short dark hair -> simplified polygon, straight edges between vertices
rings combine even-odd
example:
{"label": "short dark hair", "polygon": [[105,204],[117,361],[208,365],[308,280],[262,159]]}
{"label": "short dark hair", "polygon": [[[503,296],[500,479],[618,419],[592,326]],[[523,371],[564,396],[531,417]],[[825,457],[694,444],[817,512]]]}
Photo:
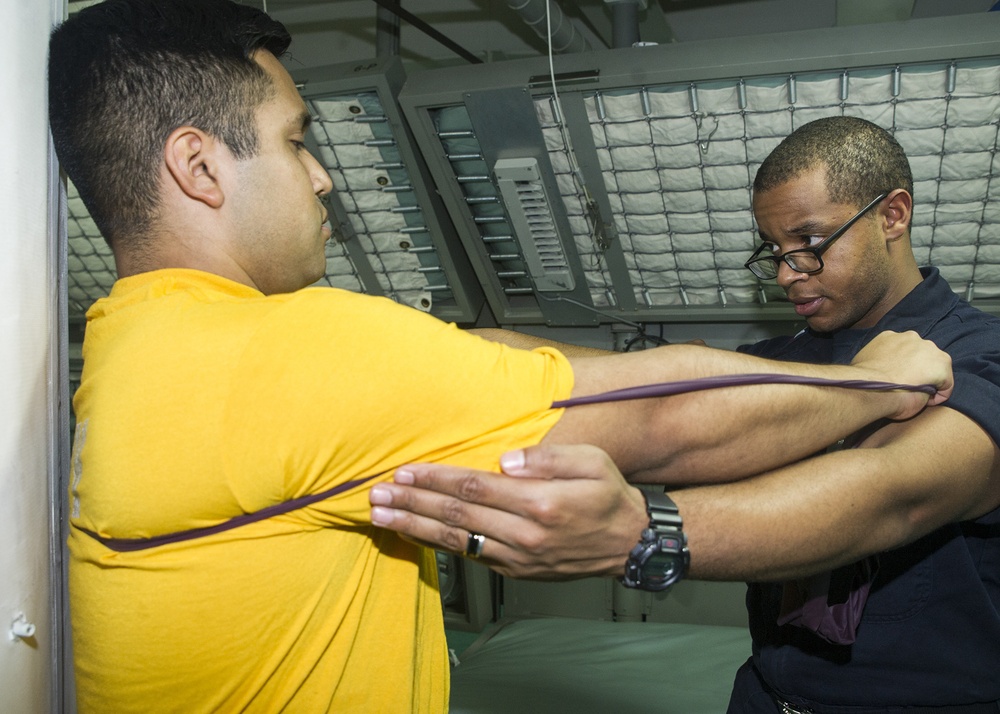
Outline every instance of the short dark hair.
{"label": "short dark hair", "polygon": [[160,158],[168,135],[179,126],[192,125],[221,140],[239,160],[257,153],[256,108],[275,92],[269,76],[253,59],[254,52],[264,49],[280,57],[292,41],[284,26],[257,9],[224,0],[108,0],[80,11],[51,33],[49,63],[49,117],[57,155],[106,240],[113,246],[127,235],[139,238],[149,232],[158,212]]}
{"label": "short dark hair", "polygon": [[890,133],[870,121],[850,116],[834,116],[819,119],[803,125],[783,140],[764,161],[758,170],[754,183],[754,192],[763,193],[821,165],[825,165],[827,190],[831,201],[862,207],[882,192],[902,188],[913,194],[912,172],[903,149]]}

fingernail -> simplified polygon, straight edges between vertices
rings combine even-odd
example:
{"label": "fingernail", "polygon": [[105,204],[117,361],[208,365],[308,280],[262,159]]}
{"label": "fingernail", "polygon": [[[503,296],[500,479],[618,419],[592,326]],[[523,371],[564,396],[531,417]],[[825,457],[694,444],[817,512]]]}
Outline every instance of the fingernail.
{"label": "fingernail", "polygon": [[394,475],[394,481],[399,484],[410,485],[414,483],[414,475],[412,471],[403,468],[401,469],[397,469]]}
{"label": "fingernail", "polygon": [[392,501],[392,495],[388,488],[380,485],[376,485],[371,488],[369,496],[369,500],[372,505],[391,505]]}
{"label": "fingernail", "polygon": [[380,526],[387,526],[391,525],[393,519],[392,516],[393,511],[391,509],[380,507],[373,507],[371,510],[371,521],[373,525]]}
{"label": "fingernail", "polygon": [[504,472],[509,473],[520,471],[524,469],[525,465],[525,454],[523,450],[516,450],[507,452],[501,455],[500,460],[501,467]]}

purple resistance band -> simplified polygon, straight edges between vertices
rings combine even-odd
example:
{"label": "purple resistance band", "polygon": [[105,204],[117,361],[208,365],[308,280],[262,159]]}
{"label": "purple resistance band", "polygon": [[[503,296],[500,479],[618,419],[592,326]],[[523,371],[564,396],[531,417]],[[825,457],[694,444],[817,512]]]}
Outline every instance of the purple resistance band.
{"label": "purple resistance band", "polygon": [[616,390],[553,402],[550,408],[562,408],[588,404],[677,395],[692,392],[726,387],[768,384],[785,384],[838,387],[863,390],[886,391],[898,390],[922,392],[932,396],[938,391],[933,385],[905,385],[885,382],[858,380],[837,380],[781,374],[740,374],[652,384]]}
{"label": "purple resistance band", "polygon": [[230,530],[234,528],[263,520],[308,506],[365,483],[374,478],[377,474],[365,478],[349,481],[322,492],[301,497],[267,507],[255,512],[234,517],[217,525],[193,529],[147,538],[107,538],[79,526],[73,526],[115,552],[133,552],[208,536]]}
{"label": "purple resistance band", "polygon": [[[929,395],[937,393],[933,385],[903,385],[885,382],[857,380],[834,380],[778,374],[743,374],[695,379],[639,386],[553,402],[551,409],[588,404],[667,396],[724,387],[766,384],[788,384],[822,386],[881,391],[901,390],[923,392]],[[359,486],[373,479],[376,474],[366,478],[348,481],[328,490],[294,499],[267,507],[253,513],[237,516],[214,526],[193,529],[147,538],[107,538],[80,526],[73,526],[115,552],[134,552],[209,536],[299,509]]]}

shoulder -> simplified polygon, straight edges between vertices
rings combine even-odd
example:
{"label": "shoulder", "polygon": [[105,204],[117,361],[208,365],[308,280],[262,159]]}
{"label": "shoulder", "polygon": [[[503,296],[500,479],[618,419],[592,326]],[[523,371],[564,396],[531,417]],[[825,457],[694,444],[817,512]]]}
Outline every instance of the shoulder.
{"label": "shoulder", "polygon": [[[270,296],[273,306],[260,320],[254,342],[262,350],[296,355],[296,362],[308,362],[310,355],[319,360],[353,361],[358,367],[371,368],[378,365],[403,369],[438,369],[445,366],[457,368],[500,368],[504,364],[550,361],[557,352],[550,349],[528,350],[512,349],[470,333],[421,310],[397,303],[389,299],[330,288],[308,288],[291,294]],[[565,358],[558,354],[559,361],[566,362]]]}
{"label": "shoulder", "polygon": [[300,333],[305,330],[314,337],[335,333],[340,334],[356,330],[372,339],[380,335],[397,338],[413,334],[428,334],[454,329],[454,326],[418,309],[397,303],[390,299],[331,288],[316,287],[303,289],[286,295],[275,295],[268,298],[276,303],[270,327],[281,331]]}
{"label": "shoulder", "polygon": [[1000,317],[988,314],[959,299],[954,306],[928,330],[927,336],[943,349],[950,352],[952,348],[958,347],[965,351],[997,351],[1000,346]]}
{"label": "shoulder", "polygon": [[887,318],[886,327],[896,329],[893,325],[896,321],[902,323],[903,329],[914,329],[954,357],[956,353],[986,351],[995,351],[1000,344],[1000,318],[978,309],[957,294],[936,268],[923,268],[924,281],[894,309]]}
{"label": "shoulder", "polygon": [[925,335],[951,356],[956,388],[945,406],[963,413],[989,433],[995,444],[1000,444],[1000,318],[988,314],[960,300],[942,319],[938,320]]}
{"label": "shoulder", "polygon": [[956,377],[963,373],[972,373],[995,385],[1000,391],[1000,318],[982,311],[959,299],[954,306],[923,333],[924,337],[932,341],[951,356]]}

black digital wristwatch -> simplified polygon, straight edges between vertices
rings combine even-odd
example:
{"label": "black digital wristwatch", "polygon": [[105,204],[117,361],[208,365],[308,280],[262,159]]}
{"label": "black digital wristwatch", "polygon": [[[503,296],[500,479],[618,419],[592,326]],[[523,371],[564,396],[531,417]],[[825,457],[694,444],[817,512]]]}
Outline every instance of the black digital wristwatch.
{"label": "black digital wristwatch", "polygon": [[625,573],[621,581],[627,587],[653,591],[663,591],[684,577],[687,572],[690,561],[687,539],[683,531],[683,522],[676,505],[663,491],[649,492],[642,490],[650,520],[649,526],[643,530],[639,542],[630,552],[625,565]]}

